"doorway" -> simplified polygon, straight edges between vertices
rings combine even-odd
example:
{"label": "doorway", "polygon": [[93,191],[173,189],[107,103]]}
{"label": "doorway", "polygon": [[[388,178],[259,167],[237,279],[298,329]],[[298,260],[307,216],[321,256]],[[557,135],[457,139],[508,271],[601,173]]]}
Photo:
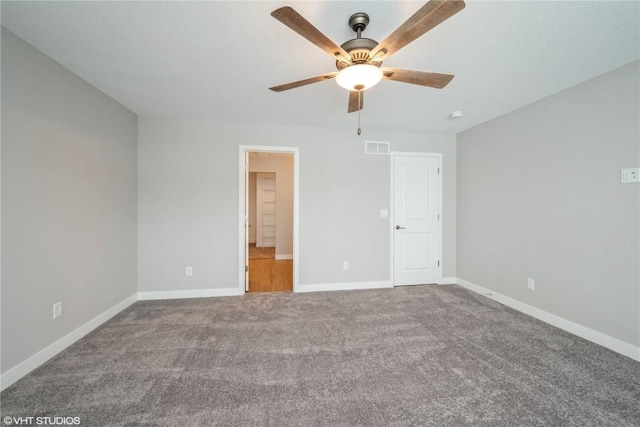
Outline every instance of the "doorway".
{"label": "doorway", "polygon": [[297,259],[298,225],[297,217],[298,209],[298,149],[290,147],[240,146],[240,153],[240,252],[240,291],[245,292],[290,292],[296,290],[298,271]]}
{"label": "doorway", "polygon": [[442,206],[441,199],[442,189],[441,172],[442,155],[423,153],[392,153],[391,160],[392,219],[391,240],[392,264],[391,268],[393,285],[435,284],[441,282],[442,276],[441,256],[442,252]]}

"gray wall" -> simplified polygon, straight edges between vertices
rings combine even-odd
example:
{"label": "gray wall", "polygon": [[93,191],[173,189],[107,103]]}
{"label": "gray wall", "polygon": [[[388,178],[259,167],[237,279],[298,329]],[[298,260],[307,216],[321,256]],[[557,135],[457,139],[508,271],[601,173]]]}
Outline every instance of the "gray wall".
{"label": "gray wall", "polygon": [[[640,343],[639,184],[620,184],[620,169],[640,166],[640,147],[639,66],[636,62],[458,134],[458,169],[457,276],[464,279],[636,346]],[[535,279],[535,292],[528,291],[525,284],[528,277]]]}
{"label": "gray wall", "polygon": [[[379,218],[379,209],[389,207],[389,156],[364,154],[364,139],[390,141],[393,151],[443,152],[444,161],[444,243],[443,270],[445,276],[455,276],[455,153],[455,135],[403,133],[366,133],[359,138],[353,129],[339,129],[232,123],[141,117],[139,121],[139,228],[138,233],[139,291],[150,291],[222,288],[238,287],[238,171],[239,145],[300,146],[300,284],[382,281],[389,280],[389,218]],[[194,266],[193,276],[185,277],[186,265]],[[342,271],[342,261],[350,261],[350,270]]]}
{"label": "gray wall", "polygon": [[[3,373],[136,292],[136,206],[137,118],[134,114],[3,28],[2,33],[2,134],[1,178],[2,186],[2,368]],[[62,300],[63,316],[52,321],[52,304]]]}

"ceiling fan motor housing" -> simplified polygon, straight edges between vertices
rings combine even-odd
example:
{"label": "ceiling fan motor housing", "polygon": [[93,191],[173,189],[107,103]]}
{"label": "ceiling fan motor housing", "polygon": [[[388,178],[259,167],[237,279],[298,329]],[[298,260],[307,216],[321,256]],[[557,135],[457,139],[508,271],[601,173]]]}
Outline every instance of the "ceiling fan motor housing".
{"label": "ceiling fan motor housing", "polygon": [[369,16],[365,13],[361,12],[352,15],[349,19],[349,25],[357,34],[357,38],[349,40],[340,46],[351,55],[351,62],[347,62],[338,60],[336,62],[337,70],[341,70],[352,65],[361,64],[370,64],[379,67],[383,63],[380,61],[371,61],[369,55],[370,51],[378,45],[378,42],[374,40],[366,38],[361,38],[361,32],[364,31],[369,22]]}

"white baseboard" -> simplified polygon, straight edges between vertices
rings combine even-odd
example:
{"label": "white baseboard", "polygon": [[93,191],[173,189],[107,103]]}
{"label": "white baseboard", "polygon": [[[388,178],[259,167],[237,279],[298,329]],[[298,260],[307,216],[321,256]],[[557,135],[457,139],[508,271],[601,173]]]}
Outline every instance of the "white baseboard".
{"label": "white baseboard", "polygon": [[275,257],[276,260],[292,260],[293,258],[293,254],[276,254]]}
{"label": "white baseboard", "polygon": [[456,284],[456,277],[442,277],[441,281],[440,281],[439,285],[449,285]]}
{"label": "white baseboard", "polygon": [[137,294],[133,294],[87,322],[60,339],[50,345],[6,372],[0,376],[0,391],[5,389],[65,349],[73,344],[129,306],[137,301]]}
{"label": "white baseboard", "polygon": [[230,296],[236,296],[242,294],[237,286],[232,288],[215,288],[207,289],[185,290],[161,291],[137,292],[138,300],[148,300],[171,299],[197,298]]}
{"label": "white baseboard", "polygon": [[584,326],[545,311],[478,285],[460,278],[455,278],[458,285],[476,293],[480,294],[518,311],[592,342],[607,348],[637,361],[640,361],[640,347],[635,346]]}
{"label": "white baseboard", "polygon": [[391,281],[373,281],[369,282],[356,282],[338,283],[318,284],[298,285],[295,290],[295,292],[308,292],[331,291],[347,290],[368,289],[393,288],[393,285]]}

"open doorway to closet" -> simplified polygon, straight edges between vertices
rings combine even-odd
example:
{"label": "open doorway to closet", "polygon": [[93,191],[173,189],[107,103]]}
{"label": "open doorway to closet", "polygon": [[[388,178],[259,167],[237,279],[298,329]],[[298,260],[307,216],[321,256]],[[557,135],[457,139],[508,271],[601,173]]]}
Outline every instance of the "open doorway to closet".
{"label": "open doorway to closet", "polygon": [[241,246],[244,250],[241,258],[244,269],[244,277],[240,280],[244,283],[243,292],[294,292],[297,273],[296,263],[297,215],[297,150],[274,147],[241,147],[241,155],[244,155],[241,199],[245,199],[241,209],[243,232],[241,236]]}

